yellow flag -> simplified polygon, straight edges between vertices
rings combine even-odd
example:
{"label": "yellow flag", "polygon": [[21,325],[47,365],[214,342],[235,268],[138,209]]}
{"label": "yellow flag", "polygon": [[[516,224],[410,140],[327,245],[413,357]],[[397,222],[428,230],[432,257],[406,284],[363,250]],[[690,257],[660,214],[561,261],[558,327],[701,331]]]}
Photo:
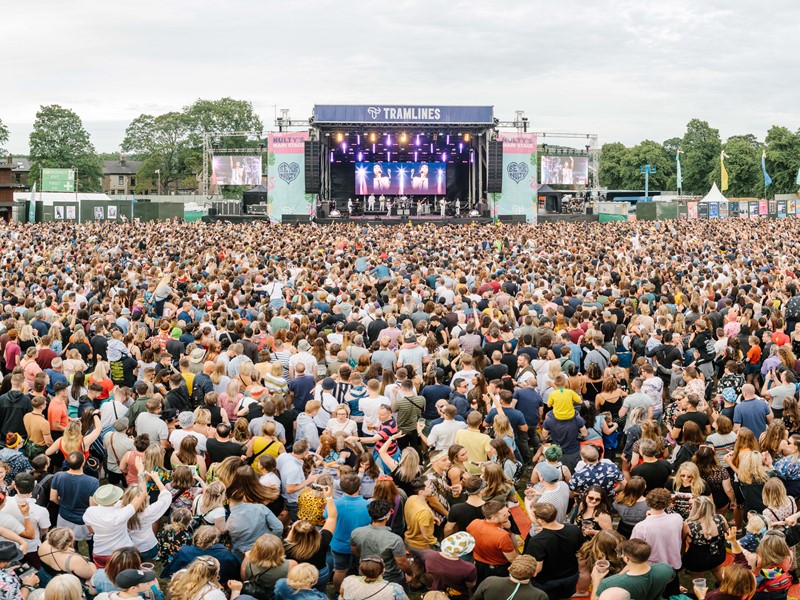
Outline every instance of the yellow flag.
{"label": "yellow flag", "polygon": [[724,162],[724,160],[727,156],[724,151],[720,153],[721,173],[721,191],[724,192],[729,188],[729,184],[728,175]]}

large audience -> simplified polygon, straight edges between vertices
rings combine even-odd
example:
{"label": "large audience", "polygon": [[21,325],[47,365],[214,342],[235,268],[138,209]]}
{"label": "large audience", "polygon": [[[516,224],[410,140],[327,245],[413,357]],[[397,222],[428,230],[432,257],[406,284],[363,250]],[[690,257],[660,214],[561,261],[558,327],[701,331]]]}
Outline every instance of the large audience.
{"label": "large audience", "polygon": [[0,598],[60,600],[150,598],[199,599],[494,600],[630,599],[785,600],[798,575],[794,545],[800,541],[800,414],[797,379],[800,368],[800,220],[697,221],[380,227],[159,222],[8,225],[0,244]]}

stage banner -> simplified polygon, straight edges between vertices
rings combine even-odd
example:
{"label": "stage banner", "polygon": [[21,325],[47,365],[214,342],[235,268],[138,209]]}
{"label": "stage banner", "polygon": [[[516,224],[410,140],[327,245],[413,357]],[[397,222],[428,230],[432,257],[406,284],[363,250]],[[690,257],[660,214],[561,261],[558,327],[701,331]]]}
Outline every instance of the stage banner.
{"label": "stage banner", "polygon": [[740,216],[739,211],[739,205],[738,201],[728,202],[728,216],[732,218],[737,218]]}
{"label": "stage banner", "polygon": [[749,214],[750,218],[759,216],[760,206],[759,201],[749,201]]}
{"label": "stage banner", "polygon": [[[729,215],[729,207],[728,202],[720,202],[719,205],[719,218],[723,219],[728,217]],[[736,213],[731,213],[734,214]]]}
{"label": "stage banner", "polygon": [[796,201],[793,199],[789,199],[791,200],[787,200],[787,216],[795,216],[796,214]]}
{"label": "stage banner", "polygon": [[719,217],[718,203],[714,202],[708,202],[708,215],[709,219],[715,219]]}
{"label": "stage banner", "polygon": [[758,201],[759,207],[759,215],[762,216],[767,216],[768,214],[768,204],[767,200],[760,200]]}
{"label": "stage banner", "polygon": [[528,222],[537,223],[538,186],[537,181],[537,135],[532,133],[501,133],[497,139],[503,143],[503,174],[502,193],[491,195],[492,210],[498,215],[525,215]]}
{"label": "stage banner", "polygon": [[417,123],[465,125],[472,124],[494,124],[493,106],[452,106],[430,105],[314,105],[313,120],[315,124],[332,123],[413,124]]}
{"label": "stage banner", "polygon": [[787,213],[786,202],[785,200],[781,200],[777,201],[777,216],[780,218],[785,218]]}
{"label": "stage banner", "polygon": [[768,203],[768,215],[774,218],[777,214],[777,202],[774,200],[769,200]]}
{"label": "stage banner", "polygon": [[687,205],[687,215],[689,219],[698,219],[698,202],[688,202]]}
{"label": "stage banner", "polygon": [[315,207],[314,194],[306,194],[304,177],[305,169],[305,143],[309,137],[308,132],[269,132],[268,137],[268,213],[271,218],[280,221],[285,214],[294,214],[313,215]]}
{"label": "stage banner", "polygon": [[709,219],[709,203],[703,202],[698,202],[698,219]]}

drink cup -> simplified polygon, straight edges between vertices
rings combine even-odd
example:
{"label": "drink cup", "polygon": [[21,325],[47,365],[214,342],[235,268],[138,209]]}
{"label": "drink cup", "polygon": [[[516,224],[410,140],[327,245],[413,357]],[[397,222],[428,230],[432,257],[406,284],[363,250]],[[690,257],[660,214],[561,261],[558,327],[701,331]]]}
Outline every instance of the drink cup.
{"label": "drink cup", "polygon": [[610,564],[608,560],[604,560],[603,559],[596,561],[595,565],[598,571],[604,573],[608,571],[610,567]]}
{"label": "drink cup", "polygon": [[149,562],[142,562],[141,565],[141,569],[145,571],[153,571],[154,569],[154,564]]}

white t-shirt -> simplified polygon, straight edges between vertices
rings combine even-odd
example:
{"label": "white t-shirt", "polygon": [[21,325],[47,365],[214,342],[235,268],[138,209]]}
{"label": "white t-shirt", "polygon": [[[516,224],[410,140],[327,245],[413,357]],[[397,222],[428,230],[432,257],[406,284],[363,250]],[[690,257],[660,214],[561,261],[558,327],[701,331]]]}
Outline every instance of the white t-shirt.
{"label": "white t-shirt", "polygon": [[[28,552],[35,552],[41,544],[41,531],[51,527],[51,523],[48,510],[28,498],[23,500],[30,508],[30,518],[34,525],[35,531],[33,539],[26,540],[28,547]],[[1,525],[19,534],[24,530],[24,520],[19,508],[17,499],[9,497],[0,513],[0,517],[5,521],[6,516],[14,519],[20,528],[19,531],[5,524]]]}
{"label": "white t-shirt", "polygon": [[340,431],[344,431],[349,436],[357,436],[357,426],[356,422],[349,419],[344,422],[346,423],[340,423],[335,417],[328,420],[325,429],[329,430],[332,435]]}
{"label": "white t-shirt", "polygon": [[100,408],[100,416],[101,424],[103,429],[113,426],[115,421],[126,416],[128,412],[128,407],[121,403],[114,400],[104,403]]}
{"label": "white t-shirt", "polygon": [[148,413],[141,413],[136,420],[135,426],[137,434],[148,434],[149,436],[151,445],[160,445],[161,441],[168,438],[169,432],[167,424],[161,419],[159,415]]}
{"label": "white t-shirt", "polygon": [[93,528],[94,554],[100,556],[110,556],[115,549],[134,546],[127,527],[127,522],[135,513],[134,505],[130,504],[124,507],[112,506],[91,506],[84,512],[84,523]]}
{"label": "white t-shirt", "polygon": [[273,487],[279,490],[281,489],[281,481],[276,473],[267,473],[262,476],[259,480],[261,484],[266,487]]}
{"label": "white t-shirt", "polygon": [[160,519],[169,509],[173,499],[172,495],[168,489],[160,492],[156,501],[143,510],[140,516],[140,527],[136,530],[130,530],[129,534],[134,546],[141,552],[145,552],[155,547],[158,542],[153,530],[152,524]]}
{"label": "white t-shirt", "polygon": [[455,442],[455,438],[457,431],[468,428],[465,422],[453,420],[444,420],[443,422],[436,425],[432,428],[428,437],[428,445],[434,448],[438,451],[449,449]]}
{"label": "white t-shirt", "polygon": [[378,410],[382,404],[390,405],[389,399],[385,396],[380,395],[373,398],[368,396],[359,399],[359,410],[364,413],[363,431],[366,436],[373,435],[377,432],[380,426],[380,420],[378,417]]}
{"label": "white t-shirt", "polygon": [[454,390],[454,384],[457,379],[463,379],[466,381],[468,388],[467,392],[471,391],[474,386],[472,380],[474,376],[479,374],[479,372],[473,369],[467,370],[460,370],[455,373],[452,378],[450,386]]}
{"label": "white t-shirt", "polygon": [[169,441],[175,451],[179,450],[181,441],[187,436],[190,435],[198,439],[197,450],[199,452],[205,454],[206,450],[206,443],[207,439],[205,435],[197,432],[175,429],[169,437]]}

